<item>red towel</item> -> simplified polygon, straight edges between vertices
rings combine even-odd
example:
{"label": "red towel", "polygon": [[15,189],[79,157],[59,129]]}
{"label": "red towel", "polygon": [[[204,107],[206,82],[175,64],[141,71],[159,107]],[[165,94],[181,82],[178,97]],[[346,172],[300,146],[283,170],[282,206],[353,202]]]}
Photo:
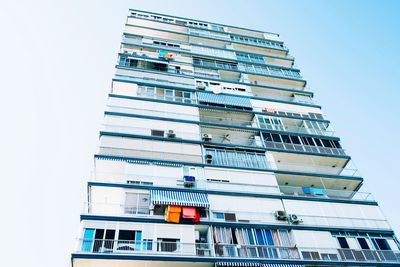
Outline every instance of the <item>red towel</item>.
{"label": "red towel", "polygon": [[196,214],[195,218],[192,219],[193,222],[196,223],[200,222],[200,214],[198,210],[196,210]]}
{"label": "red towel", "polygon": [[182,218],[193,219],[197,218],[196,217],[196,213],[197,214],[196,208],[192,207],[182,207]]}

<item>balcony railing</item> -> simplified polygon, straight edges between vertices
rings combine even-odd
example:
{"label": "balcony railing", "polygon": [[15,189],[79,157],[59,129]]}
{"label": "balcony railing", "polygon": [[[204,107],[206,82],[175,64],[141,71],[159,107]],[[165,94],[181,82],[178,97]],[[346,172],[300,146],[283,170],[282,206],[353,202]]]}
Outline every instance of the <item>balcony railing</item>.
{"label": "balcony railing", "polygon": [[131,157],[148,159],[161,160],[180,161],[185,162],[202,163],[202,157],[199,155],[188,154],[162,151],[146,150],[135,149],[120,147],[101,146],[97,148],[100,155],[109,156]]}
{"label": "balcony railing", "polygon": [[237,67],[238,69],[239,70],[252,73],[259,74],[263,74],[271,76],[276,76],[280,77],[289,78],[302,79],[302,77],[298,71],[290,70],[277,67],[273,67],[262,65],[255,65],[249,64],[239,63]]}
{"label": "balcony railing", "polygon": [[231,244],[220,243],[216,244],[210,243],[185,243],[178,241],[174,242],[142,240],[125,240],[103,239],[78,239],[78,246],[77,253],[92,254],[100,254],[104,253],[108,254],[131,255],[178,256],[187,257],[223,258],[265,259],[278,260],[280,259],[297,261],[299,260],[333,262],[371,262],[400,263],[400,255],[398,251],[382,250],[365,250],[330,248],[312,248],[294,247],[278,246]]}
{"label": "balcony railing", "polygon": [[284,69],[277,67],[272,67],[261,65],[255,65],[240,63],[239,64],[235,63],[224,62],[204,59],[194,58],[193,60],[193,64],[199,66],[205,67],[209,67],[226,70],[238,71],[238,70],[252,73],[256,74],[260,74],[279,77],[301,79],[301,75],[296,71]]}
{"label": "balcony railing", "polygon": [[[309,226],[328,227],[347,227],[359,229],[371,229],[384,230],[391,229],[389,223],[384,219],[378,219],[347,217],[338,217],[322,215],[314,215],[296,214],[301,221],[293,222],[289,220],[277,220],[273,212],[256,212],[234,211],[230,210],[229,212],[235,214],[235,219],[228,222],[236,222],[254,224],[265,224],[282,225],[293,224]],[[164,219],[163,215],[151,214],[149,207],[140,207],[137,205],[127,205],[115,203],[85,203],[83,214],[106,215],[130,217],[142,217],[160,219]],[[209,210],[201,217],[201,221],[224,222],[224,219],[220,219],[214,216],[215,213],[223,213],[227,211],[220,210]]]}
{"label": "balcony railing", "polygon": [[[259,148],[273,148],[283,150],[298,151],[334,155],[345,155],[344,150],[342,149],[322,147],[304,145],[290,144],[266,141],[262,142],[260,137],[256,136],[237,138],[232,138],[222,134],[215,134],[211,132],[205,132],[205,133],[214,135],[211,139],[204,141],[205,143],[235,145]],[[142,135],[151,136],[152,128],[134,127],[109,124],[103,126],[103,130],[119,133]],[[182,139],[190,141],[202,141],[202,134],[198,134],[196,133],[175,131],[173,137],[168,136],[166,131],[163,136],[157,136],[166,138],[168,137],[172,140]],[[322,170],[328,174],[340,175],[343,170],[339,168],[332,168],[315,165],[304,165],[305,167],[310,166],[315,169]],[[299,171],[301,171],[303,165],[294,164],[285,166],[281,163],[281,169],[290,169],[294,168]],[[232,166],[235,166],[235,163],[241,163],[236,160],[242,161],[242,159],[229,156],[232,161]],[[217,157],[217,161],[221,158]]]}
{"label": "balcony railing", "polygon": [[142,97],[153,99],[168,101],[183,103],[190,104],[197,104],[197,99],[194,98],[182,97],[170,95],[162,95],[153,93],[141,92],[137,91],[137,96]]}
{"label": "balcony railing", "polygon": [[338,148],[334,148],[315,146],[306,145],[298,144],[275,142],[268,141],[264,141],[266,148],[269,148],[283,150],[287,150],[301,152],[305,152],[322,154],[333,155],[338,155],[342,156],[346,155],[344,149]]}
{"label": "balcony railing", "polygon": [[325,136],[335,136],[335,132],[327,129],[325,130],[309,128],[302,127],[298,126],[288,125],[275,125],[263,123],[260,123],[262,129],[264,129],[276,131],[282,131],[294,133],[305,134],[309,134]]}
{"label": "balcony railing", "polygon": [[[279,185],[247,184],[231,182],[222,182],[197,178],[195,184],[191,188],[200,190],[229,192],[250,193],[267,194],[287,196],[295,196],[307,198],[335,199],[339,199],[370,202],[375,200],[373,196],[370,192],[364,192],[345,190],[338,190],[322,188],[324,194],[305,193],[303,187]],[[172,177],[143,175],[131,173],[119,173],[95,172],[91,174],[93,181],[128,184],[136,184],[149,187],[153,186],[170,188],[189,189],[184,186],[183,179],[176,176]]]}

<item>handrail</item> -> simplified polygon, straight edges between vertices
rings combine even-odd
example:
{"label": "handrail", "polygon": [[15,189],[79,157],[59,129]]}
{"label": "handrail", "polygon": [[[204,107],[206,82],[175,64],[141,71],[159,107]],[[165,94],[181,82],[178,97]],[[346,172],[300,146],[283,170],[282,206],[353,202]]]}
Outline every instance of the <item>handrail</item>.
{"label": "handrail", "polygon": [[[179,238],[175,242],[158,240],[157,241],[143,240],[126,240],[104,239],[95,239],[79,238],[76,253],[93,254],[91,253],[100,254],[105,253],[127,255],[153,255],[162,256],[175,255],[185,257],[228,258],[261,259],[276,259],[295,260],[339,262],[381,262],[396,263],[400,262],[400,255],[399,251],[383,250],[352,249],[330,248],[303,247],[289,246],[278,246],[239,244],[215,243],[197,243],[180,242]],[[312,256],[309,252],[314,252]]]}
{"label": "handrail", "polygon": [[371,202],[375,201],[372,193],[346,190],[338,190],[322,188],[324,194],[315,194],[312,192],[305,193],[304,187],[289,186],[283,185],[274,185],[248,184],[229,182],[222,182],[205,180],[201,178],[197,178],[195,184],[190,188],[185,187],[182,178],[175,177],[158,176],[144,175],[133,173],[97,172],[92,172],[91,179],[93,181],[128,184],[134,182],[139,185],[152,187],[153,186],[169,188],[206,190],[212,193],[213,191],[234,192],[265,194],[300,197],[318,199],[338,199],[360,201]]}

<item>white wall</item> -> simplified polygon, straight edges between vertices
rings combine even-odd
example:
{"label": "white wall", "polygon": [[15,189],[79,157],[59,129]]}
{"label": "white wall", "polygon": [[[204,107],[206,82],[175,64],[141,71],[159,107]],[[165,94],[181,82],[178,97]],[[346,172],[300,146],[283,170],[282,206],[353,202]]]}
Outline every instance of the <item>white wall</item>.
{"label": "white wall", "polygon": [[105,115],[104,124],[105,129],[111,131],[115,130],[119,132],[135,134],[142,135],[151,135],[151,130],[161,130],[165,132],[165,133],[169,130],[173,130],[176,134],[176,138],[179,138],[193,140],[200,140],[200,129],[199,125],[195,124],[174,122],[169,121],[157,120],[146,119],[130,117],[126,117],[109,115]]}
{"label": "white wall", "polygon": [[338,246],[336,241],[334,237],[332,237],[331,233],[327,231],[319,231],[299,230],[291,230],[292,235],[294,239],[296,245],[300,248],[318,248],[322,249],[327,248],[327,249],[332,248],[337,248]]}
{"label": "white wall", "polygon": [[197,121],[199,120],[199,112],[197,107],[173,104],[161,103],[151,101],[128,99],[124,99],[120,98],[110,97],[108,103],[107,111],[113,111],[127,113],[132,113],[140,115],[154,116],[170,118],[179,119],[183,119]]}
{"label": "white wall", "polygon": [[[252,106],[255,107],[254,110],[261,113],[263,108],[272,108],[276,110],[277,111],[286,111],[298,113],[321,113],[321,109],[318,108],[305,106],[288,104],[283,103],[273,102],[255,99],[251,99]],[[266,115],[268,115],[267,112]]]}
{"label": "white wall", "polygon": [[125,138],[109,136],[102,136],[100,139],[100,146],[101,144],[100,154],[115,155],[119,155],[127,157],[140,157],[153,159],[196,162],[201,164],[202,160],[201,146],[197,144],[193,144],[172,142],[151,140],[130,138]]}
{"label": "white wall", "polygon": [[336,226],[364,228],[375,228],[386,229],[390,228],[378,206],[353,204],[324,202],[291,200],[283,200],[284,205],[287,213],[298,215],[304,222],[304,224],[331,226]]}
{"label": "white wall", "polygon": [[281,223],[281,221],[276,220],[274,216],[274,212],[278,210],[283,210],[282,202],[278,199],[271,199],[248,197],[240,197],[217,195],[213,195],[211,194],[208,196],[210,204],[210,210],[220,212],[231,212],[236,213],[237,220],[249,220],[255,223],[270,222],[277,223]]}
{"label": "white wall", "polygon": [[278,186],[277,181],[273,173],[261,172],[241,170],[237,170],[217,168],[206,167],[204,170],[205,177],[209,179],[215,179],[228,180],[233,183],[243,183],[253,185]]}

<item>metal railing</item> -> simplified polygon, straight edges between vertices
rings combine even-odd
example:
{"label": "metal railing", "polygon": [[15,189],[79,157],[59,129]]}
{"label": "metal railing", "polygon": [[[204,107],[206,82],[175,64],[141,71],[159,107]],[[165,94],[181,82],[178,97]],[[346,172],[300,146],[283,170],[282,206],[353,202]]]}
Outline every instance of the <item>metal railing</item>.
{"label": "metal railing", "polygon": [[[303,225],[307,226],[330,227],[345,227],[359,229],[375,229],[384,230],[391,229],[390,225],[386,219],[359,218],[353,217],[340,217],[328,216],[312,215],[302,214],[298,212],[295,213],[300,220],[296,222],[291,222],[288,220],[284,220],[280,221],[275,218],[275,214],[272,212],[256,212],[234,211],[229,211],[230,212],[235,214],[237,221],[243,223],[272,224],[284,224],[288,223]],[[215,216],[210,216],[210,221],[224,221],[224,219],[218,219],[213,217]],[[212,210],[211,212],[215,213],[223,213],[228,211],[219,211]],[[287,214],[291,214],[291,211],[286,210]]]}
{"label": "metal railing", "polygon": [[115,156],[130,157],[139,158],[164,160],[179,161],[185,162],[202,163],[203,159],[200,155],[187,154],[171,152],[146,150],[134,149],[119,147],[101,146],[97,148],[100,155],[111,156]]}
{"label": "metal railing", "polygon": [[256,65],[241,63],[240,62],[237,66],[237,70],[258,74],[263,74],[272,76],[276,76],[280,77],[289,78],[302,79],[302,77],[298,71],[289,70],[277,67],[273,67],[262,65]]}
{"label": "metal railing", "polygon": [[[306,193],[303,187],[279,185],[247,184],[231,182],[222,182],[197,178],[195,184],[190,188],[210,191],[212,194],[212,191],[235,192],[250,193],[269,194],[293,196],[296,196],[308,198],[318,198],[327,199],[325,198],[364,201],[376,201],[370,192],[364,192],[345,190],[337,190],[321,188],[325,194],[320,194]],[[135,183],[144,186],[154,186],[170,188],[185,188],[182,178],[177,178],[177,176],[157,176],[145,175],[134,173],[121,173],[99,172],[93,172],[91,176],[93,181],[101,181],[115,183]]]}
{"label": "metal railing", "polygon": [[177,240],[173,242],[170,241],[134,240],[94,239],[78,239],[78,248],[75,252],[88,254],[97,253],[117,254],[124,255],[146,255],[169,256],[217,258],[269,259],[302,260],[321,262],[319,261],[334,262],[375,262],[400,263],[400,252],[388,250],[366,250],[352,249],[330,248],[316,248],[277,246],[260,245],[213,243],[188,243]]}
{"label": "metal railing", "polygon": [[309,128],[291,125],[275,125],[264,123],[260,123],[262,129],[272,130],[277,131],[282,131],[294,133],[307,134],[317,135],[326,136],[335,136],[335,132],[327,129],[325,130]]}
{"label": "metal railing", "polygon": [[192,104],[197,104],[197,100],[194,98],[181,97],[170,95],[162,95],[153,93],[141,92],[137,91],[137,96],[142,97],[160,100],[177,102],[181,103]]}
{"label": "metal railing", "polygon": [[[391,228],[386,219],[379,219],[347,217],[325,216],[314,215],[296,214],[299,219],[299,221],[294,222],[289,219],[285,220],[277,220],[275,216],[274,212],[263,212],[235,211],[231,210],[228,212],[235,214],[235,219],[229,221],[232,222],[236,222],[254,224],[293,224],[309,226],[328,227],[346,227],[360,229],[371,229],[386,230]],[[101,203],[91,202],[89,203],[85,203],[84,214],[109,215],[141,217],[163,218],[163,215],[158,215],[150,213],[150,207],[140,207],[137,205],[130,205],[111,203]],[[201,217],[202,221],[223,222],[226,221],[213,215],[215,214],[224,213],[228,211],[220,210],[208,210],[208,214]]]}
{"label": "metal railing", "polygon": [[[266,161],[266,164],[254,165],[255,168],[287,171],[309,173],[325,175],[350,176],[352,177],[360,175],[357,169],[327,166],[310,163],[297,163],[275,162],[276,167],[267,160],[265,157],[262,161]],[[208,132],[207,134],[212,134],[212,139],[205,141],[205,144],[236,145],[248,146],[257,148],[264,147],[261,139],[256,139],[254,136],[250,138],[232,138]],[[136,135],[141,136],[153,136],[152,134],[153,128],[134,127],[121,125],[109,124],[103,124],[101,128],[102,131],[107,132]],[[155,135],[155,137],[165,138],[164,141],[185,140],[199,142],[203,140],[203,135],[200,133],[176,131],[170,132],[166,129],[158,129],[160,135]],[[213,156],[212,161],[205,163],[230,166],[241,166],[243,162],[243,158],[234,156],[231,150],[216,150],[220,152]],[[114,152],[123,153],[126,148],[122,147],[120,148],[115,148]],[[120,152],[116,151],[119,149],[123,150]],[[198,154],[199,159],[203,157]]]}
{"label": "metal railing", "polygon": [[315,146],[306,145],[298,144],[275,142],[268,141],[264,141],[266,148],[269,148],[283,150],[288,150],[300,152],[306,152],[323,154],[334,155],[339,155],[341,156],[346,155],[344,149],[338,148],[334,148]]}

